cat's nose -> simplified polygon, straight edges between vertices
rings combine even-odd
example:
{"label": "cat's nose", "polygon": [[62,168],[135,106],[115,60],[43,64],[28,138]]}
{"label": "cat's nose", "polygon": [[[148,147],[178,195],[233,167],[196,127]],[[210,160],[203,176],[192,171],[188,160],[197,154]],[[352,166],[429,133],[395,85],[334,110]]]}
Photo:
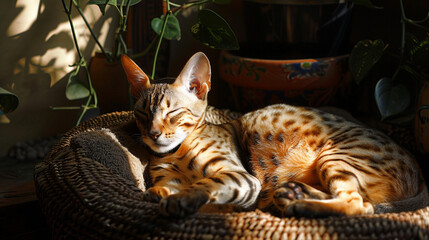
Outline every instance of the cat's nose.
{"label": "cat's nose", "polygon": [[151,130],[149,133],[151,138],[154,140],[157,140],[158,138],[161,134],[162,133],[158,130]]}

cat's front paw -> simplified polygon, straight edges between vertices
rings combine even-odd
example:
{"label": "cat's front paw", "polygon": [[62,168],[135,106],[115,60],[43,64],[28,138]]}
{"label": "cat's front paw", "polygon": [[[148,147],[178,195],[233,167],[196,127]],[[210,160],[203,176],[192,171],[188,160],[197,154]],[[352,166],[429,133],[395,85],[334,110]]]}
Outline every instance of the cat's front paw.
{"label": "cat's front paw", "polygon": [[161,199],[169,195],[170,192],[168,188],[157,186],[155,186],[150,188],[143,193],[143,199],[146,201],[157,203],[159,203]]}
{"label": "cat's front paw", "polygon": [[200,191],[194,190],[196,191],[185,191],[174,194],[162,199],[160,203],[160,213],[166,216],[181,217],[185,217],[190,215],[198,211],[200,207],[208,202],[209,198],[208,194],[204,191]]}

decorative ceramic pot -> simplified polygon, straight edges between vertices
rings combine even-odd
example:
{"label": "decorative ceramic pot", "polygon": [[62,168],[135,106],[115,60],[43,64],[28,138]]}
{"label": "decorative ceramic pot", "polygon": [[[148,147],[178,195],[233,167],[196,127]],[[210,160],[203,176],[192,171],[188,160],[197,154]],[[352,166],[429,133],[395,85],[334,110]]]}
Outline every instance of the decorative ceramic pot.
{"label": "decorative ceramic pot", "polygon": [[418,102],[417,107],[417,111],[415,119],[415,136],[417,145],[420,151],[425,153],[429,153],[429,83],[425,82],[422,88]]}
{"label": "decorative ceramic pot", "polygon": [[107,113],[117,111],[129,110],[130,107],[129,88],[128,82],[124,71],[120,62],[119,61],[111,63],[107,62],[103,54],[97,53],[91,60],[89,67],[89,70],[93,86],[96,91],[98,101],[98,105],[101,113]]}
{"label": "decorative ceramic pot", "polygon": [[247,42],[240,43],[240,50],[233,52],[222,52],[220,59],[220,77],[229,83],[237,110],[243,112],[262,107],[269,104],[284,102],[301,105],[318,106],[332,103],[335,95],[339,90],[349,85],[351,78],[347,70],[347,63],[349,50],[347,43],[352,4],[335,0],[243,0],[243,11]]}
{"label": "decorative ceramic pot", "polygon": [[220,56],[219,73],[220,77],[230,85],[237,110],[242,111],[250,111],[267,105],[281,102],[285,103],[309,106],[318,106],[331,104],[335,95],[338,91],[346,88],[351,83],[351,76],[347,69],[347,65],[348,55],[334,57],[320,58],[296,59],[274,60],[243,57],[238,56],[223,50]]}

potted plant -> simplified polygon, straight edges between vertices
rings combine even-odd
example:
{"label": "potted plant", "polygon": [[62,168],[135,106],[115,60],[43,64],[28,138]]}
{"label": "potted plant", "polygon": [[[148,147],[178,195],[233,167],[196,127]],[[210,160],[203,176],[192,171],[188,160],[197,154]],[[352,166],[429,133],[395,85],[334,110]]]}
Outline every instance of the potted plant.
{"label": "potted plant", "polygon": [[[85,105],[74,107],[57,107],[53,109],[80,109],[82,112],[77,122],[79,124],[84,114],[90,109],[101,107],[103,113],[119,109],[115,107],[119,101],[122,105],[129,103],[127,80],[119,63],[120,55],[128,53],[128,49],[123,35],[127,29],[127,22],[131,6],[138,4],[142,0],[89,0],[86,4],[99,6],[100,10],[104,15],[106,7],[113,7],[118,12],[118,26],[115,33],[114,46],[110,51],[105,50],[86,18],[82,9],[82,2],[74,0],[62,0],[64,9],[68,17],[75,46],[78,56],[78,62],[73,65],[74,69],[69,76],[66,91],[66,97],[71,100],[86,99]],[[153,50],[155,51],[151,77],[155,78],[157,60],[161,46],[162,40],[179,40],[181,36],[181,30],[179,22],[176,16],[184,9],[195,7],[199,8],[198,22],[194,24],[190,32],[198,40],[205,45],[217,49],[238,49],[238,43],[234,33],[225,20],[214,11],[203,7],[209,3],[220,4],[228,4],[231,0],[201,0],[185,2],[180,5],[167,0],[163,1],[163,14],[151,20],[151,28],[157,33],[157,37],[147,46],[145,50],[130,57],[138,58]],[[73,8],[81,16],[84,22],[101,53],[97,54],[88,65],[79,46],[72,17]],[[121,93],[120,100],[105,100],[109,97],[116,96]],[[106,66],[104,70],[97,70],[96,66]],[[106,97],[102,100],[98,100],[100,96]],[[108,77],[114,77],[109,82]],[[111,27],[117,26],[112,22]],[[86,81],[81,79],[83,74]]]}
{"label": "potted plant", "polygon": [[[397,64],[396,68],[392,76],[383,76],[376,83],[374,91],[376,104],[380,114],[382,121],[389,122],[398,125],[408,125],[414,122],[415,134],[417,144],[422,151],[429,152],[429,113],[428,109],[429,101],[429,88],[428,84],[429,78],[429,28],[423,25],[429,18],[429,11],[426,18],[419,20],[412,20],[406,16],[404,6],[402,0],[399,0],[401,26],[400,45],[399,50],[397,51],[381,40],[363,40],[357,43],[351,52],[349,64],[353,79],[359,84],[366,78],[370,72],[383,56],[391,59]],[[421,37],[417,37],[408,31],[410,25],[421,33]]]}
{"label": "potted plant", "polygon": [[229,83],[237,110],[242,111],[247,111],[273,103],[286,102],[293,104],[312,106],[318,106],[332,103],[335,95],[342,90],[346,90],[351,80],[347,67],[348,54],[347,41],[349,21],[353,3],[349,2],[342,3],[332,0],[303,1],[299,0],[269,0],[265,1],[253,0],[243,0],[243,7],[247,33],[247,41],[241,44],[240,51],[222,51],[220,59],[220,66],[219,73],[222,79]]}
{"label": "potted plant", "polygon": [[[124,104],[124,96],[126,96],[127,90],[126,78],[119,67],[118,61],[121,54],[126,53],[127,47],[122,35],[126,30],[126,24],[130,6],[139,2],[139,0],[119,1],[91,0],[86,4],[95,4],[99,6],[101,12],[104,14],[107,5],[113,6],[117,11],[119,24],[115,35],[114,46],[111,51],[107,51],[100,42],[82,9],[82,5],[81,1],[69,0],[71,1],[61,0],[69,21],[72,36],[76,51],[78,55],[78,60],[73,66],[74,68],[69,75],[66,90],[66,97],[70,100],[86,99],[85,103],[81,106],[73,107],[54,107],[53,110],[70,109],[78,109],[82,111],[77,121],[78,125],[88,110],[98,108],[99,104],[96,89],[97,87],[101,96],[108,97],[112,95],[112,91],[116,88],[121,95],[119,103]],[[77,11],[88,29],[100,52],[93,59],[90,66],[84,56],[79,44],[72,16],[73,11]],[[108,74],[104,76],[112,76],[117,80],[109,80],[109,77],[103,77],[98,82],[98,78],[103,72]],[[105,107],[109,110],[108,105],[115,101],[104,100],[103,108]],[[91,73],[90,68],[95,72]],[[113,27],[117,23],[112,23]],[[104,70],[99,69],[104,66]]]}

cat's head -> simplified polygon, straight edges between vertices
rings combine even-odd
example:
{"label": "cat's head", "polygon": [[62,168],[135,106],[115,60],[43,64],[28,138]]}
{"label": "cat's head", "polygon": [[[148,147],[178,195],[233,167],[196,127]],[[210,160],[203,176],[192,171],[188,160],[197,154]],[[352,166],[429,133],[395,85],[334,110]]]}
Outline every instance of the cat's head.
{"label": "cat's head", "polygon": [[134,112],[137,124],[141,133],[142,141],[156,153],[165,153],[176,149],[195,128],[203,121],[205,112],[207,105],[207,96],[211,86],[211,73],[210,62],[204,53],[198,52],[191,57],[175,81],[171,84],[157,83],[158,84],[151,83],[149,77],[129,58],[125,55],[122,56],[122,64],[126,73],[129,82],[132,95],[138,99],[135,106]]}

